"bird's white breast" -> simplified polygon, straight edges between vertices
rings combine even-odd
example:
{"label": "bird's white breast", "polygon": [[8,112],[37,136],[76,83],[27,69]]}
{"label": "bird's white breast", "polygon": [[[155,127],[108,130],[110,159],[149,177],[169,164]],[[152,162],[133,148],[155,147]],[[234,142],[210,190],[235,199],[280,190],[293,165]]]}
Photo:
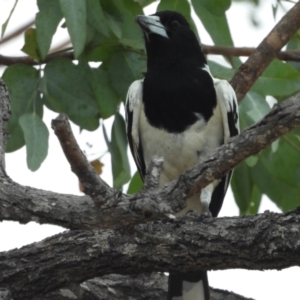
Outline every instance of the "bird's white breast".
{"label": "bird's white breast", "polygon": [[144,113],[144,108],[142,106],[139,123],[140,135],[146,166],[148,166],[154,154],[164,158],[164,165],[160,180],[160,184],[162,185],[177,178],[181,174],[198,162],[204,160],[210,153],[214,149],[223,143],[223,129],[221,112],[219,107],[217,106],[214,111],[213,115],[206,125],[204,119],[199,116],[199,120],[182,133],[171,133],[154,127],[149,124]]}

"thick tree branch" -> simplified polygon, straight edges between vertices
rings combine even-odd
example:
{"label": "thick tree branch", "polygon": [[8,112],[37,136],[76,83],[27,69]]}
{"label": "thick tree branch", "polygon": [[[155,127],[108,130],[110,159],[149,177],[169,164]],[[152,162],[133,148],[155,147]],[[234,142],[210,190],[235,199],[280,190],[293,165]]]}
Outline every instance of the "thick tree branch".
{"label": "thick tree branch", "polygon": [[297,31],[300,27],[300,2],[298,1],[283,17],[249,57],[246,62],[242,64],[230,82],[236,93],[238,99],[240,102],[254,83],[270,63],[278,54],[280,50],[290,39]]}
{"label": "thick tree branch", "polygon": [[14,299],[30,299],[35,295],[57,289],[75,282],[79,283],[91,278],[115,273],[122,274],[135,274],[147,272],[173,271],[171,272],[235,268],[258,269],[280,269],[295,266],[300,266],[300,246],[299,237],[300,209],[285,214],[267,213],[253,216],[226,218],[181,218],[150,223],[136,226],[135,234],[127,236],[117,231],[112,230],[90,231],[70,231],[49,238],[43,241],[12,251],[0,253],[0,287],[9,288]]}
{"label": "thick tree branch", "polygon": [[[280,136],[299,125],[300,123],[300,93],[298,95],[274,106],[270,113],[261,121],[243,132],[239,136],[232,138],[227,144],[217,148],[206,161],[200,163],[180,176],[179,178],[162,188],[148,190],[144,190],[131,197],[123,194],[119,194],[117,203],[115,199],[109,200],[103,206],[107,214],[110,209],[114,210],[113,218],[117,217],[116,222],[121,225],[124,215],[124,210],[122,218],[117,210],[121,207],[124,209],[126,207],[135,212],[141,211],[145,218],[149,220],[154,216],[156,218],[165,214],[177,211],[183,207],[182,200],[198,191],[214,180],[222,177],[239,163],[249,156],[257,153],[269,145]],[[94,194],[98,196],[99,194],[92,182],[87,186],[90,190],[89,194],[92,198]],[[117,194],[100,179],[100,189],[110,189],[106,194]],[[79,172],[76,173],[82,183],[90,180],[85,177]],[[133,218],[132,225],[141,221],[141,219]],[[68,158],[72,153],[65,150],[65,154]],[[69,130],[63,126],[61,130]],[[115,224],[115,222],[110,223]]]}
{"label": "thick tree branch", "polygon": [[32,188],[20,185],[14,182],[10,178],[0,173],[0,221],[5,220],[10,220],[19,222],[23,224],[33,221],[42,224],[51,224],[70,229],[92,229],[99,228],[99,224],[103,224],[107,223],[105,214],[96,209],[92,200],[87,196],[80,196],[61,194]]}
{"label": "thick tree branch", "polygon": [[[21,186],[13,182],[4,175],[0,178],[2,182],[0,192],[0,220],[18,220],[22,222],[36,221],[42,223],[58,224],[66,228],[78,229],[105,228],[113,228],[119,226],[127,228],[136,224],[160,218],[165,218],[165,214],[172,213],[184,206],[184,200],[186,196],[200,189],[215,179],[219,178],[247,157],[256,153],[269,145],[278,137],[300,124],[300,94],[299,94],[275,106],[272,110],[263,120],[229,141],[229,143],[217,149],[207,161],[193,168],[184,174],[177,180],[162,188],[142,191],[130,197],[109,187],[100,179],[101,189],[109,189],[103,193],[114,196],[102,205],[101,209],[96,209],[89,197],[79,197],[68,195],[62,195]],[[8,116],[7,107],[0,111]],[[80,181],[86,181],[86,178],[79,178]]]}

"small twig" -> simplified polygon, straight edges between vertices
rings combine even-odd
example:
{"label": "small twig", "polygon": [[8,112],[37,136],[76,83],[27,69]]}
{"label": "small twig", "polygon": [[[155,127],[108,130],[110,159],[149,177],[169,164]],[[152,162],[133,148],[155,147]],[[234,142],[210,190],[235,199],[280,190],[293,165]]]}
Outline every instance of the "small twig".
{"label": "small twig", "polygon": [[88,161],[83,153],[80,149],[75,139],[70,126],[67,116],[61,113],[56,119],[52,120],[52,127],[59,140],[65,155],[67,159],[71,166],[72,171],[76,174],[84,189],[84,193],[90,196],[99,209],[106,199],[110,199],[113,195],[112,191],[109,187],[99,176],[95,171]]}
{"label": "small twig", "polygon": [[48,62],[52,59],[57,58],[65,58],[73,60],[74,59],[74,55],[73,51],[68,51],[66,52],[61,51],[57,52],[54,52],[47,55],[45,59],[42,61],[35,60],[28,56],[16,57],[12,57],[8,56],[0,55],[0,65],[4,65],[8,66],[13,65],[19,63],[30,65],[40,65]]}
{"label": "small twig", "polygon": [[26,29],[35,24],[35,22],[36,21],[32,20],[27,23],[23,25],[19,28],[17,29],[9,35],[5,37],[1,40],[0,41],[0,45],[5,43],[19,35],[23,33]]}
{"label": "small twig", "polygon": [[[228,57],[241,56],[249,57],[255,50],[255,48],[249,47],[236,47],[218,46],[214,46],[206,45],[202,44],[201,47],[204,54],[208,54],[221,55]],[[300,51],[298,50],[292,50],[288,51],[282,51],[277,54],[276,57],[281,60],[286,61],[293,61],[300,62]]]}
{"label": "small twig", "polygon": [[[48,62],[54,58],[65,58],[73,60],[74,59],[74,55],[73,51],[63,52],[68,50],[63,48],[63,51],[56,51],[62,49],[62,47],[68,45],[69,43],[68,41],[51,50],[52,54],[51,52],[43,61],[38,61],[33,59],[28,56],[17,57],[0,55],[0,65],[4,65],[9,66],[14,64],[21,63],[29,65],[40,65]],[[227,57],[242,56],[250,56],[254,52],[255,48],[241,47],[214,46],[201,44],[203,54],[209,54],[222,55]],[[276,57],[281,60],[286,61],[293,61],[300,62],[300,51],[296,50],[289,51],[282,51],[277,54]]]}
{"label": "small twig", "polygon": [[231,83],[237,95],[238,100],[241,101],[250,88],[270,63],[278,54],[280,50],[290,39],[297,31],[300,27],[300,2],[297,2],[277,24],[268,35],[260,44],[251,55],[244,64],[242,64],[232,79]]}

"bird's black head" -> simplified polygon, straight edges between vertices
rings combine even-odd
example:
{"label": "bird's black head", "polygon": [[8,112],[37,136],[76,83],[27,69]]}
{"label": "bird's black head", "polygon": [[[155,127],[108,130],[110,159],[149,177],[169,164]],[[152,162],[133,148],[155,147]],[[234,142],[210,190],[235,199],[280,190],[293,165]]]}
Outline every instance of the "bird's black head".
{"label": "bird's black head", "polygon": [[144,32],[145,42],[148,58],[148,66],[155,63],[163,64],[161,62],[172,64],[187,57],[201,61],[201,63],[206,63],[206,61],[196,36],[190,27],[187,21],[180,13],[172,11],[161,11],[149,16],[140,15],[135,18]]}

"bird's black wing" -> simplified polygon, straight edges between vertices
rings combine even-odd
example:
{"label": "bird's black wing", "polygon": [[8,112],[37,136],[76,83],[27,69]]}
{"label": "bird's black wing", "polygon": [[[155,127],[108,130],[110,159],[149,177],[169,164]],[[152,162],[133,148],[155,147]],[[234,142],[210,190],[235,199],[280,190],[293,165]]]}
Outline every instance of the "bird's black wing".
{"label": "bird's black wing", "polygon": [[[222,117],[223,121],[224,139],[224,143],[228,142],[229,138],[239,134],[239,124],[238,109],[238,105],[235,92],[231,86],[228,82],[224,80],[214,79],[214,84],[216,92],[217,98],[218,103],[221,109]],[[232,173],[231,170],[227,175],[222,178],[220,182],[216,187],[213,192],[211,201],[209,207],[211,213],[213,217],[216,217],[221,209],[224,197],[228,188]]]}
{"label": "bird's black wing", "polygon": [[138,80],[133,82],[129,88],[126,100],[125,109],[126,115],[127,135],[131,151],[139,172],[143,180],[146,172],[145,160],[144,162],[142,145],[141,143],[139,129],[139,122],[142,103],[143,84],[143,80]]}

